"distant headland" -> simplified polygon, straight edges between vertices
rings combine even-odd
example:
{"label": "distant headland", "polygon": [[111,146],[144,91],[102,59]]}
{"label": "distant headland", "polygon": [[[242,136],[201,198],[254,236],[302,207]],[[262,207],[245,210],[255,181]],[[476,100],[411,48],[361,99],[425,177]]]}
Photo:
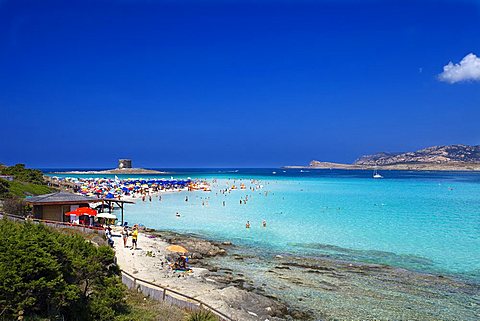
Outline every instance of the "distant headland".
{"label": "distant headland", "polygon": [[332,169],[367,170],[371,169],[394,170],[437,171],[480,171],[480,145],[475,146],[463,145],[449,145],[445,146],[436,146],[430,147],[413,152],[389,153],[383,152],[371,155],[366,155],[359,158],[352,164],[346,164],[330,162],[324,162],[316,160],[311,161],[308,166],[286,166],[283,168],[316,169]]}
{"label": "distant headland", "polygon": [[155,170],[140,168],[132,168],[132,159],[119,159],[117,168],[108,170],[90,171],[68,171],[54,172],[54,174],[123,174],[162,174],[168,174],[165,172]]}

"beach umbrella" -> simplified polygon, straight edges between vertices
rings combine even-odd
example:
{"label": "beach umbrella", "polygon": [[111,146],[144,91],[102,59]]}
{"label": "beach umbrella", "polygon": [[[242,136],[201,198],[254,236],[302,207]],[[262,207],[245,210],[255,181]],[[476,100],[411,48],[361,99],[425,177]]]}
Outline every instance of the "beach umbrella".
{"label": "beach umbrella", "polygon": [[97,211],[96,210],[89,207],[79,207],[81,208],[77,208],[74,212],[79,213],[76,215],[84,215],[95,216],[97,215]]}
{"label": "beach umbrella", "polygon": [[114,196],[112,193],[108,193],[106,196],[106,198],[110,199],[115,197]]}
{"label": "beach umbrella", "polygon": [[187,253],[188,251],[187,249],[179,245],[171,245],[166,248],[169,251],[177,253]]}
{"label": "beach umbrella", "polygon": [[99,218],[113,219],[117,219],[115,215],[113,214],[105,213],[101,213],[96,216]]}

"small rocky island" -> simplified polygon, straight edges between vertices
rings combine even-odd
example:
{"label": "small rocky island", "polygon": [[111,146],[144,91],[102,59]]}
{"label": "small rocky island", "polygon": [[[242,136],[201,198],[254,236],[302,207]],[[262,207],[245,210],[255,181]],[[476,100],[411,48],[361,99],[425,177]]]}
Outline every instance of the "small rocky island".
{"label": "small rocky island", "polygon": [[119,159],[118,163],[118,167],[114,169],[94,171],[76,171],[56,172],[54,173],[61,174],[166,174],[166,172],[159,171],[155,170],[139,168],[132,168],[132,159]]}
{"label": "small rocky island", "polygon": [[413,152],[409,152],[391,153],[383,152],[371,155],[366,155],[359,158],[352,164],[347,164],[328,162],[324,162],[316,160],[311,161],[308,166],[287,166],[284,168],[317,169],[353,169],[366,170],[371,169],[394,170],[435,170],[458,171],[480,171],[480,145],[475,146],[463,145],[449,145],[445,146],[436,146],[430,147]]}

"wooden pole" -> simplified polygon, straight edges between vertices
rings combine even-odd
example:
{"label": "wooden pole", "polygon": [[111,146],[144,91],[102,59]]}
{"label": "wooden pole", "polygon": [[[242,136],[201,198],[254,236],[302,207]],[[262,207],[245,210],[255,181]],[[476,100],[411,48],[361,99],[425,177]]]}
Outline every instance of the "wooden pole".
{"label": "wooden pole", "polygon": [[124,224],[124,203],[121,203],[120,208],[121,206],[121,221],[123,227]]}

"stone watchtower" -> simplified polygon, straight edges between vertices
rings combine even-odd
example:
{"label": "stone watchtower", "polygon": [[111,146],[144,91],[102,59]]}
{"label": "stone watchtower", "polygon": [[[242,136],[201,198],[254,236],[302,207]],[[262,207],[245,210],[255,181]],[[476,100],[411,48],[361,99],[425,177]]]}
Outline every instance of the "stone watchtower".
{"label": "stone watchtower", "polygon": [[132,160],[130,159],[119,159],[118,164],[118,169],[132,168]]}

